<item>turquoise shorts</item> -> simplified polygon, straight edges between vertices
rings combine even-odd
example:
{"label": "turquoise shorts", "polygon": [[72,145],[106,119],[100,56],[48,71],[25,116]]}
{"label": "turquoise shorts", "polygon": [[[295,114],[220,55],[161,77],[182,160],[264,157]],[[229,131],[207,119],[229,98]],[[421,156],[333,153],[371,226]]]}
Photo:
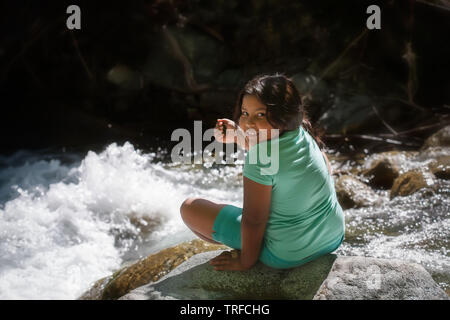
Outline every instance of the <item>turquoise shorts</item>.
{"label": "turquoise shorts", "polygon": [[[221,209],[214,222],[212,235],[212,239],[234,249],[241,249],[241,228],[242,208],[231,205],[227,205]],[[281,259],[272,254],[264,244],[262,248],[259,259],[262,263],[272,268],[283,269],[297,267],[311,261],[316,259],[321,256],[334,251],[338,248],[344,239],[344,234],[342,237],[334,244],[310,256],[298,261],[289,261]]]}

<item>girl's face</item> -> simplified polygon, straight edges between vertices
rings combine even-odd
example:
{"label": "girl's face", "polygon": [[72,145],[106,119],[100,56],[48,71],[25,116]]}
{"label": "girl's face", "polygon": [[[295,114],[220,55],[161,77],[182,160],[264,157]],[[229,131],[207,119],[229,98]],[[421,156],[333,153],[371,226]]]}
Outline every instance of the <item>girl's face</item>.
{"label": "girl's face", "polygon": [[267,107],[258,100],[255,96],[246,94],[243,98],[241,109],[241,115],[239,121],[239,125],[246,133],[250,139],[257,143],[277,137],[279,134],[270,130],[275,128],[268,122],[267,117]]}

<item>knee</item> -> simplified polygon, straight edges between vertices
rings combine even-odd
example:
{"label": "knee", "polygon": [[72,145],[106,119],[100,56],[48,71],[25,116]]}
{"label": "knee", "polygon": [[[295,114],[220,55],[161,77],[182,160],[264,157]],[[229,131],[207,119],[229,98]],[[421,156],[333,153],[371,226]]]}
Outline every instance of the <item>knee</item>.
{"label": "knee", "polygon": [[183,220],[184,221],[186,222],[186,220],[189,216],[192,211],[192,203],[198,198],[190,197],[184,200],[180,207],[180,213]]}

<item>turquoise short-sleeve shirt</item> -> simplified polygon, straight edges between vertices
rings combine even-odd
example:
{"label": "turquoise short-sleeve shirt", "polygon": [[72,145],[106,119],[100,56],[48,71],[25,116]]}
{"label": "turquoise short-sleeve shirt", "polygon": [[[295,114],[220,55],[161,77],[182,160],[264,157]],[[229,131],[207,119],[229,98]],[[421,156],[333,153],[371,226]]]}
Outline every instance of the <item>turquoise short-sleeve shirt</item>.
{"label": "turquoise short-sleeve shirt", "polygon": [[243,176],[258,183],[272,186],[270,215],[266,227],[264,239],[265,244],[275,256],[288,261],[297,261],[307,257],[334,243],[344,235],[345,231],[344,213],[337,199],[332,176],[328,172],[326,161],[316,142],[305,129],[301,126],[295,130],[285,132],[277,138],[254,145],[247,152],[243,169]]}

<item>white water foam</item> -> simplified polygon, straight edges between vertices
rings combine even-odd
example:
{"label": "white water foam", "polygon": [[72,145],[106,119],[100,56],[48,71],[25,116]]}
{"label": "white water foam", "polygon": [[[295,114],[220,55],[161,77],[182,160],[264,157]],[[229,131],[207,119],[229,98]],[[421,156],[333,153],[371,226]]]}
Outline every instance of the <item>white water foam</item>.
{"label": "white water foam", "polygon": [[93,282],[114,272],[122,265],[124,255],[135,247],[140,235],[140,229],[130,220],[144,218],[148,221],[159,220],[160,226],[146,239],[154,243],[154,248],[147,248],[147,253],[195,237],[184,225],[179,216],[179,207],[187,196],[205,196],[212,200],[224,200],[234,197],[237,204],[240,195],[236,197],[233,190],[220,191],[213,186],[198,188],[192,185],[192,181],[205,175],[203,171],[188,173],[181,167],[171,169],[160,163],[152,163],[154,154],[143,154],[127,142],[122,146],[112,144],[102,153],[89,152],[83,160],[70,166],[63,165],[57,160],[39,160],[7,168],[1,171],[2,184],[0,196],[9,200],[0,207],[0,299],[77,299]]}

